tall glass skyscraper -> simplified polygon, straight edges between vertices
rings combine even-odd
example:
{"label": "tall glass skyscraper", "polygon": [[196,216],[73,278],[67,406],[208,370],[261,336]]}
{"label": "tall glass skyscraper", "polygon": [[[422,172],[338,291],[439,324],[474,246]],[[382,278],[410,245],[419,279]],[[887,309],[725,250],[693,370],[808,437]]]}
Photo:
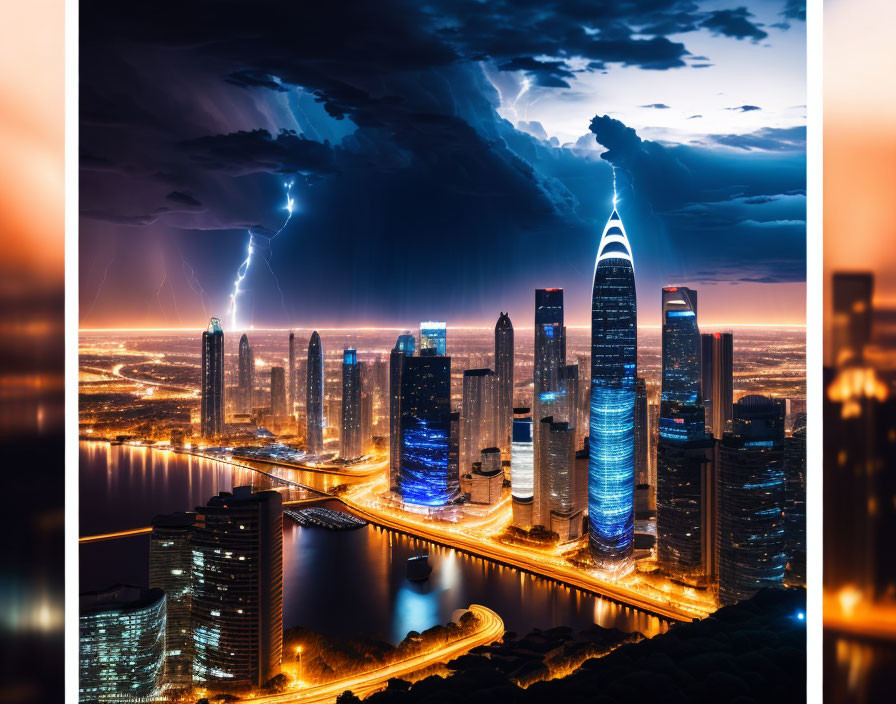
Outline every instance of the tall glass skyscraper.
{"label": "tall glass skyscraper", "polygon": [[272,366],[270,370],[270,395],[271,404],[270,408],[272,417],[279,421],[285,419],[287,415],[287,401],[286,378],[284,367]]}
{"label": "tall glass skyscraper", "polygon": [[514,413],[511,458],[511,485],[513,520],[513,525],[527,530],[532,524],[532,517],[534,486],[534,462],[533,423],[529,408],[515,408]]}
{"label": "tall glass skyscraper", "polygon": [[636,378],[635,427],[635,484],[649,484],[649,445],[648,422],[648,399],[645,379],[640,376]]}
{"label": "tall glass skyscraper", "polygon": [[321,341],[318,331],[313,331],[309,342],[307,362],[306,405],[306,449],[309,454],[320,454],[323,450],[323,404],[324,382],[323,355]]}
{"label": "tall glass skyscraper", "polygon": [[295,349],[295,334],[291,331],[289,334],[288,359],[287,386],[287,411],[290,416],[294,415],[297,392],[296,364]]}
{"label": "tall glass skyscraper", "polygon": [[206,330],[202,334],[202,366],[201,389],[200,426],[202,438],[211,439],[221,435],[224,430],[224,335],[218,318],[212,317]]}
{"label": "tall glass skyscraper", "polygon": [[361,456],[362,448],[361,367],[357,359],[357,354],[355,349],[350,348],[343,351],[342,377],[341,456],[345,459],[353,459]]}
{"label": "tall glass skyscraper", "polygon": [[513,327],[508,314],[502,311],[495,327],[495,370],[496,378],[498,427],[497,434],[497,446],[501,449],[502,459],[510,459],[512,436],[513,407],[514,363],[514,334]]}
{"label": "tall glass skyscraper", "polygon": [[444,357],[447,353],[447,346],[446,335],[447,327],[445,322],[426,321],[420,323],[420,350],[434,349],[436,354]]}
{"label": "tall glass skyscraper", "polygon": [[700,397],[701,385],[701,339],[697,321],[697,291],[684,287],[667,287],[662,289],[662,376],[659,435],[660,441],[684,442],[705,437],[704,408]]}
{"label": "tall glass skyscraper", "polygon": [[400,417],[401,397],[401,375],[404,358],[413,356],[415,349],[415,338],[410,334],[402,334],[398,338],[395,346],[390,354],[389,367],[389,444],[390,478],[390,490],[396,493],[400,493],[400,474],[399,469],[401,449]]}
{"label": "tall glass skyscraper", "polygon": [[399,471],[400,475],[400,491],[404,502],[423,506],[437,507],[445,505],[457,497],[459,490],[459,477],[457,472],[452,472],[449,460],[449,449],[451,424],[450,393],[450,357],[438,356],[435,349],[423,349],[420,357],[406,357],[403,362],[401,378],[400,424],[401,442]]}
{"label": "tall glass skyscraper", "polygon": [[240,339],[238,353],[238,380],[239,410],[244,413],[251,413],[253,403],[254,381],[254,355],[249,343],[247,335],[243,333]]}
{"label": "tall glass skyscraper", "polygon": [[603,231],[595,263],[592,299],[591,381],[589,463],[589,488],[590,550],[597,568],[611,576],[624,574],[631,569],[634,531],[634,429],[635,383],[637,360],[637,313],[632,251],[622,222],[615,208]]}
{"label": "tall glass skyscraper", "polygon": [[469,474],[472,463],[480,460],[481,450],[496,446],[497,418],[496,414],[495,373],[490,369],[470,369],[464,371],[463,379],[460,438],[460,474]]}
{"label": "tall glass skyscraper", "polygon": [[706,414],[706,428],[717,439],[721,440],[724,434],[728,429],[733,415],[733,333],[718,333],[702,334],[702,392]]}
{"label": "tall glass skyscraper", "polygon": [[724,605],[746,599],[762,588],[780,586],[783,581],[787,559],[784,514],[786,491],[784,455],[785,404],[784,400],[752,395],[740,399],[734,406],[732,430],[726,433],[720,447],[719,494],[719,600]]}

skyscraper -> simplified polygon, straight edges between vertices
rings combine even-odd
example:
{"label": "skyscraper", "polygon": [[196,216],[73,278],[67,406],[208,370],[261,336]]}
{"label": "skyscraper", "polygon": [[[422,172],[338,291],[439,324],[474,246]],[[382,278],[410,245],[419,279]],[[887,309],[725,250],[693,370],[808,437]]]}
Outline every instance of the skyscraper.
{"label": "skyscraper", "polygon": [[589,457],[589,494],[590,550],[597,568],[611,575],[623,574],[631,569],[634,531],[634,428],[635,382],[637,362],[637,307],[632,253],[622,221],[614,209],[603,231],[595,263],[592,299],[591,377],[591,399]]}
{"label": "skyscraper", "polygon": [[781,586],[787,561],[784,524],[785,470],[783,459],[785,407],[784,400],[752,395],[740,399],[734,407],[732,428],[721,441],[718,484],[718,519],[719,599],[722,604],[730,604],[748,598],[761,588]]}
{"label": "skyscraper", "polygon": [[510,459],[512,438],[514,371],[514,334],[513,327],[508,314],[502,311],[495,327],[495,367],[497,394],[497,411],[498,425],[496,443],[501,451],[503,459]]}
{"label": "skyscraper", "polygon": [[514,414],[511,458],[511,485],[513,525],[520,528],[529,529],[532,525],[532,509],[534,489],[533,423],[529,408],[514,408]]}
{"label": "skyscraper", "polygon": [[786,473],[785,498],[785,533],[787,548],[787,565],[785,573],[785,583],[794,586],[805,586],[806,582],[806,459],[806,413],[797,413],[791,436],[785,439],[785,469]]}
{"label": "skyscraper", "polygon": [[415,339],[411,334],[404,334],[399,336],[393,349],[390,354],[389,365],[389,450],[390,472],[390,487],[391,491],[398,493],[400,489],[400,474],[399,470],[401,449],[400,414],[401,398],[401,376],[403,361],[406,357],[410,357],[414,355]]}
{"label": "skyscraper", "polygon": [[307,362],[306,405],[306,447],[309,454],[320,454],[323,450],[323,405],[324,383],[323,354],[319,332],[313,331],[309,342]]}
{"label": "skyscraper", "polygon": [[634,437],[635,447],[634,452],[635,474],[635,483],[641,485],[650,483],[649,476],[648,404],[645,378],[638,376],[636,380],[635,388],[636,392],[634,418]]}
{"label": "skyscraper", "polygon": [[873,282],[872,274],[868,272],[838,272],[832,276],[832,297],[831,340],[828,364],[839,366],[850,360],[858,361],[863,358],[865,347],[871,341],[873,308],[872,304]]}
{"label": "skyscraper", "polygon": [[252,413],[254,387],[254,355],[247,336],[244,332],[240,338],[238,356],[238,380],[239,410],[243,413]]}
{"label": "skyscraper", "polygon": [[540,420],[537,431],[540,435],[537,450],[542,456],[537,460],[542,469],[542,479],[547,485],[547,490],[540,493],[544,497],[540,502],[536,493],[536,505],[533,511],[533,522],[557,533],[561,542],[581,537],[582,517],[582,507],[577,506],[575,450],[574,446],[575,432],[568,422],[556,422],[549,416]]}
{"label": "skyscraper", "polygon": [[295,336],[292,330],[289,334],[288,361],[287,388],[287,409],[288,415],[292,416],[295,412],[295,408],[297,393],[296,361],[295,350]]}
{"label": "skyscraper", "polygon": [[286,379],[284,367],[272,366],[270,370],[271,410],[271,414],[274,419],[281,421],[287,417],[287,402]]}
{"label": "skyscraper", "polygon": [[282,617],[283,580],[282,573],[282,545],[283,523],[281,494],[275,491],[252,492],[250,486],[234,487],[233,494],[224,492],[210,499],[205,507],[197,507],[197,524],[190,537],[192,553],[192,607],[194,646],[194,681],[209,687],[258,687],[280,672],[283,628]]}
{"label": "skyscraper", "polygon": [[540,411],[539,400],[542,394],[557,392],[561,385],[561,369],[565,366],[566,352],[566,339],[564,319],[563,289],[557,288],[535,289],[535,327],[533,408],[534,412],[533,419],[537,424],[543,416]]}
{"label": "skyscraper", "polygon": [[495,374],[491,369],[472,369],[464,371],[462,395],[460,455],[460,469],[463,474],[469,473],[473,462],[480,460],[481,450],[496,446],[497,428]]}
{"label": "skyscraper", "polygon": [[703,583],[713,580],[715,575],[716,501],[715,441],[706,437],[704,410],[701,394],[701,340],[697,319],[697,292],[684,287],[667,287],[662,289],[662,379],[657,456],[656,510],[657,514],[657,560],[660,567],[670,576],[692,583]]}
{"label": "skyscraper", "polygon": [[443,506],[458,496],[459,488],[459,474],[450,472],[449,455],[450,427],[450,357],[438,356],[435,349],[423,349],[420,357],[406,357],[403,362],[401,377],[400,424],[401,442],[399,471],[401,495],[406,503],[432,507]]}
{"label": "skyscraper", "polygon": [[165,679],[168,684],[177,687],[190,687],[192,683],[193,646],[191,612],[191,576],[192,554],[188,539],[196,521],[196,514],[182,512],[165,515],[158,515],[153,518],[150,539],[149,564],[149,588],[164,590],[166,597],[166,636]]}
{"label": "skyscraper", "polygon": [[206,330],[202,334],[202,362],[200,419],[201,437],[208,439],[212,439],[221,435],[224,430],[224,335],[218,318],[212,317]]}
{"label": "skyscraper", "polygon": [[133,586],[120,584],[103,591],[82,593],[79,600],[79,702],[155,702],[160,695],[164,668],[166,617],[166,595],[161,589],[142,589]]}
{"label": "skyscraper", "polygon": [[733,333],[712,333],[702,335],[702,391],[706,413],[706,428],[717,439],[721,440],[732,419],[733,407]]}
{"label": "skyscraper", "polygon": [[348,347],[343,353],[342,376],[341,448],[341,457],[345,459],[353,459],[359,457],[362,453],[361,435],[362,431],[361,406],[361,368],[358,362],[356,350]]}
{"label": "skyscraper", "polygon": [[447,327],[445,322],[426,321],[420,323],[420,350],[434,349],[436,354],[440,356],[445,356],[447,352],[446,329]]}

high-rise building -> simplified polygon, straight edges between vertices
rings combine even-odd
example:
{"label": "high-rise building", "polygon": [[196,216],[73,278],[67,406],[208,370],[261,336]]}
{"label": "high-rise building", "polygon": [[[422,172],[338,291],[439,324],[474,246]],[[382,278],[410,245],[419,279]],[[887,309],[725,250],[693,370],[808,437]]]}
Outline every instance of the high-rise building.
{"label": "high-rise building", "polygon": [[282,569],[282,542],[283,526],[281,494],[275,491],[253,493],[250,486],[235,487],[232,494],[224,492],[210,499],[205,507],[197,507],[197,523],[190,537],[192,553],[192,605],[194,656],[194,682],[209,688],[232,688],[261,686],[280,672],[283,628],[282,617],[283,582]]}
{"label": "high-rise building", "polygon": [[494,372],[490,369],[470,369],[463,372],[460,448],[460,472],[466,474],[470,472],[472,463],[480,459],[482,449],[496,446],[497,428],[497,404]]}
{"label": "high-rise building", "polygon": [[564,422],[569,406],[565,390],[560,380],[560,390],[542,393],[536,400],[538,411],[542,416],[541,420],[533,423],[533,481],[534,491],[532,507],[532,526],[541,526],[549,530],[551,525],[551,511],[555,504],[552,495],[553,478],[552,473],[558,469],[558,461],[550,455],[550,448],[541,448],[541,442],[550,439],[550,424]]}
{"label": "high-rise building", "polygon": [[514,414],[511,456],[511,484],[513,525],[520,528],[529,529],[532,525],[532,515],[534,488],[534,464],[533,423],[529,408],[514,408]]}
{"label": "high-rise building", "polygon": [[657,561],[662,570],[675,578],[691,583],[709,583],[715,579],[716,495],[715,439],[707,439],[703,401],[701,394],[701,340],[697,317],[697,292],[685,287],[664,287],[662,291],[662,380],[656,466]]}
{"label": "high-rise building", "polygon": [[359,457],[362,453],[362,446],[361,369],[357,359],[356,349],[348,348],[343,351],[342,378],[341,446],[341,456],[345,459],[353,459]]}
{"label": "high-rise building", "polygon": [[565,396],[565,408],[554,408],[555,416],[558,422],[567,422],[570,428],[574,431],[574,436],[577,427],[579,398],[581,394],[579,384],[579,369],[577,364],[566,365],[561,369],[560,376],[560,383],[562,391]]}
{"label": "high-rise building", "polygon": [[362,378],[361,409],[361,454],[366,453],[372,445],[373,441],[374,415],[374,393],[364,390],[364,382]]}
{"label": "high-rise building", "polygon": [[514,330],[508,314],[502,311],[495,327],[495,369],[497,396],[497,413],[498,425],[496,443],[501,451],[503,460],[510,459],[512,439],[514,377]]}
{"label": "high-rise building", "polygon": [[420,323],[420,350],[434,349],[436,354],[440,356],[447,356],[447,346],[446,335],[447,327],[445,322],[426,321]]}
{"label": "high-rise building", "polygon": [[291,331],[289,334],[288,359],[287,390],[287,411],[291,417],[295,412],[297,392],[296,362],[295,347],[295,334]]}
{"label": "high-rise building", "polygon": [[401,389],[401,373],[404,359],[414,355],[415,339],[411,334],[404,334],[399,336],[393,349],[390,354],[389,365],[389,450],[390,472],[390,490],[398,494],[400,485],[400,473],[399,469],[401,448],[400,417]]}
{"label": "high-rise building", "polygon": [[707,430],[717,439],[721,439],[731,423],[733,408],[733,333],[711,333],[702,335],[701,381],[706,417],[705,423]]}
{"label": "high-rise building", "polygon": [[242,413],[251,413],[253,405],[254,385],[254,355],[247,336],[244,332],[240,338],[238,354],[238,379],[239,411]]}
{"label": "high-rise building", "polygon": [[545,415],[540,406],[540,400],[543,394],[558,392],[561,388],[561,369],[565,366],[566,352],[566,335],[564,319],[563,289],[557,288],[535,289],[535,323],[533,409],[533,421],[537,424]]}
{"label": "high-rise building", "polygon": [[494,505],[500,500],[503,486],[503,472],[500,449],[496,447],[483,448],[480,454],[480,460],[471,464],[471,503],[479,504]]}
{"label": "high-rise building", "polygon": [[280,421],[286,418],[287,414],[287,402],[286,379],[284,367],[272,366],[270,370],[270,384],[271,414],[274,419]]}
{"label": "high-rise building", "polygon": [[324,377],[322,344],[319,333],[315,330],[310,337],[307,359],[306,406],[306,444],[307,452],[312,455],[319,454],[323,451],[323,429],[324,425],[323,412]]}
{"label": "high-rise building", "polygon": [[787,564],[785,574],[785,584],[792,586],[805,586],[806,582],[806,459],[806,414],[797,412],[791,436],[785,438],[785,468],[786,474],[785,497],[785,535],[787,547]]}
{"label": "high-rise building", "polygon": [[637,377],[635,385],[634,438],[635,447],[634,451],[635,473],[635,483],[642,485],[650,483],[649,472],[649,466],[648,405],[646,383],[644,377]]}
{"label": "high-rise building", "polygon": [[832,295],[831,340],[828,364],[840,366],[850,360],[860,361],[863,357],[865,348],[871,339],[873,308],[872,304],[873,284],[873,275],[869,272],[838,272],[832,276]]}
{"label": "high-rise building", "polygon": [[785,489],[784,440],[785,406],[783,400],[751,395],[741,399],[735,404],[731,431],[725,434],[720,446],[718,481],[718,549],[719,599],[722,604],[730,604],[748,598],[762,588],[780,586],[783,580],[786,562],[784,518]]}
{"label": "high-rise building", "polygon": [[611,575],[619,575],[631,570],[634,532],[634,429],[635,383],[637,360],[637,307],[632,253],[622,221],[615,208],[603,231],[596,258],[592,298],[590,451],[589,462],[589,542],[592,558],[600,570]]}
{"label": "high-rise building", "polygon": [[153,702],[159,699],[163,682],[165,654],[166,608],[165,593],[159,589],[141,589],[134,586],[118,584],[104,591],[81,593],[79,601],[79,702]]}
{"label": "high-rise building", "polygon": [[560,541],[563,542],[581,537],[583,507],[577,506],[575,449],[574,445],[575,433],[567,421],[556,422],[549,416],[540,421],[536,432],[540,435],[538,443],[538,463],[542,469],[542,477],[546,480],[547,488],[542,494],[545,498],[540,501],[537,493],[533,516],[533,523],[544,527],[558,534]]}
{"label": "high-rise building", "polygon": [[166,515],[158,515],[153,518],[150,539],[149,564],[149,585],[151,589],[159,589],[165,592],[167,617],[166,621],[165,668],[165,683],[178,688],[191,686],[193,653],[191,609],[191,577],[192,555],[189,539],[197,518],[193,513],[180,512]]}
{"label": "high-rise building", "polygon": [[435,349],[421,349],[421,356],[404,358],[401,375],[400,424],[401,441],[399,471],[400,477],[400,492],[404,501],[411,504],[433,507],[443,506],[456,498],[459,492],[459,478],[457,472],[452,472],[449,465],[451,420],[450,399],[450,357],[437,355]]}
{"label": "high-rise building", "polygon": [[202,438],[210,439],[220,436],[224,430],[224,335],[218,318],[212,317],[207,328],[202,334],[202,365],[201,388],[200,426]]}

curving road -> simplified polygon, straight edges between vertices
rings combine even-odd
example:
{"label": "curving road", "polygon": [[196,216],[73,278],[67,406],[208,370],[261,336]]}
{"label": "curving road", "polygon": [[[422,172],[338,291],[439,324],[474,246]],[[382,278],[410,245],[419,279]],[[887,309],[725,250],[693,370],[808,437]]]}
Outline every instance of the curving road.
{"label": "curving road", "polygon": [[300,702],[304,704],[323,704],[332,702],[344,691],[349,690],[362,698],[384,687],[389,679],[402,677],[437,664],[446,662],[468,652],[475,647],[491,643],[501,638],[504,633],[504,624],[498,614],[484,606],[473,604],[469,608],[480,620],[480,626],[474,633],[445,645],[444,647],[391,664],[329,683],[296,689],[280,694],[248,698],[241,701],[269,704],[284,704],[292,702]]}

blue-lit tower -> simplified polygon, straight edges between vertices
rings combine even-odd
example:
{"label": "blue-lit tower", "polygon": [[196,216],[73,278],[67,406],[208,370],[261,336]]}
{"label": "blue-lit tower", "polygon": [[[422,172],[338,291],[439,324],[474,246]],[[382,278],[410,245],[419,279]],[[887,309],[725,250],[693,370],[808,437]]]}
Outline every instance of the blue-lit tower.
{"label": "blue-lit tower", "polygon": [[701,397],[701,339],[697,320],[697,291],[681,286],[662,288],[662,378],[659,435],[660,439],[678,442],[704,438],[705,433],[704,409]]}
{"label": "blue-lit tower", "polygon": [[390,490],[396,493],[400,493],[400,478],[399,467],[401,442],[400,425],[401,375],[404,358],[413,356],[415,349],[415,339],[413,335],[406,333],[399,336],[395,346],[390,354],[389,365],[389,451],[390,473]]}
{"label": "blue-lit tower", "polygon": [[447,342],[446,338],[447,326],[445,322],[427,321],[420,323],[420,350],[433,349],[437,355],[444,356],[447,354]]}
{"label": "blue-lit tower", "polygon": [[451,421],[450,396],[450,357],[435,355],[435,349],[422,349],[420,357],[405,357],[402,364],[400,400],[400,427],[401,441],[399,467],[400,492],[404,501],[409,504],[431,507],[444,506],[459,495],[459,475],[449,460]]}
{"label": "blue-lit tower", "polygon": [[320,334],[315,330],[310,337],[307,359],[306,410],[306,449],[309,454],[320,454],[323,450],[323,403],[324,381],[323,355]]}
{"label": "blue-lit tower", "polygon": [[622,222],[615,208],[603,231],[597,254],[593,279],[592,314],[590,428],[588,483],[590,528],[589,545],[595,565],[610,576],[620,576],[631,569],[634,531],[633,501],[634,483],[634,417],[637,356],[637,316],[635,281],[631,248]]}
{"label": "blue-lit tower", "polygon": [[357,353],[354,348],[344,349],[342,371],[342,412],[341,435],[341,456],[345,459],[353,459],[359,457],[362,452],[362,427],[361,416],[362,396],[361,367],[357,359]]}
{"label": "blue-lit tower", "polygon": [[224,434],[224,335],[218,318],[212,317],[207,328],[202,334],[201,404],[200,411],[200,425],[202,438],[212,439]]}

